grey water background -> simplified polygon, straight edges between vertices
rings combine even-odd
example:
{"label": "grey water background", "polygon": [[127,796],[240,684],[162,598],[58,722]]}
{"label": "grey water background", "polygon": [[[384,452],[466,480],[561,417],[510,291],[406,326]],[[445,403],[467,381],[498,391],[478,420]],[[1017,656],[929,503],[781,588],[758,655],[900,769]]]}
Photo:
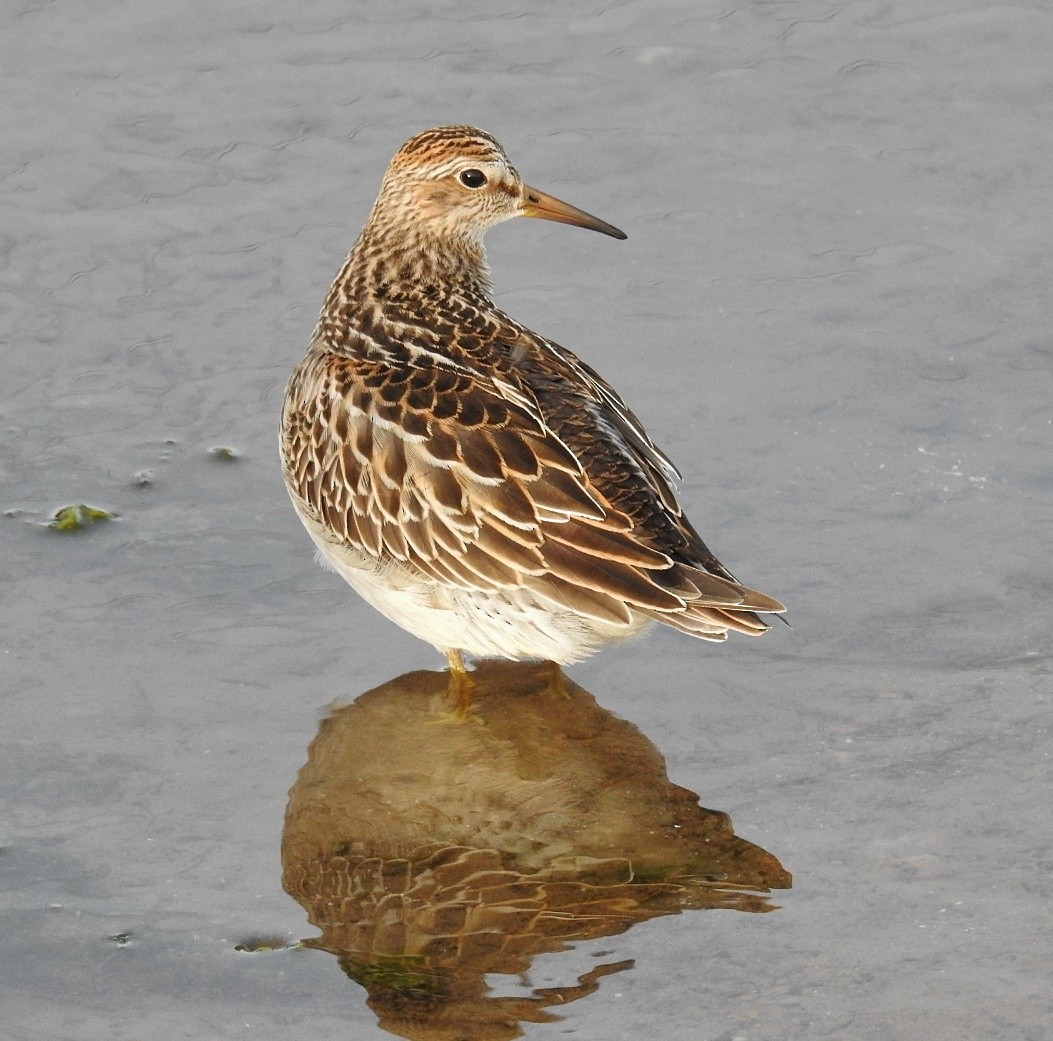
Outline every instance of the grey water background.
{"label": "grey water background", "polygon": [[[441,659],[359,603],[337,578],[318,569],[281,485],[274,432],[285,378],[305,345],[324,292],[364,219],[389,155],[414,131],[452,120],[480,124],[501,139],[527,180],[626,229],[627,243],[530,220],[505,225],[488,236],[500,305],[576,351],[613,381],[685,474],[682,496],[697,527],[738,576],[787,602],[793,626],[716,648],[663,630],[571,669],[572,677],[659,745],[673,779],[732,816],[738,833],[770,849],[796,877],[773,915],[692,914],[652,921],[605,945],[637,963],[567,1009],[562,1024],[524,1026],[527,1037],[762,1039],[1047,1038],[1053,1031],[1050,918],[1051,370],[1053,7],[968,0],[510,4],[506,3],[31,3],[9,0],[0,15],[0,319],[2,323],[0,685],[0,1038],[387,1037],[332,957],[311,951],[236,952],[245,937],[308,935],[302,910],[282,892],[277,848],[286,796],[324,706]],[[80,500],[116,511],[120,520],[68,537],[41,527],[54,508]],[[539,959],[528,985],[571,981],[590,961],[584,951]]]}

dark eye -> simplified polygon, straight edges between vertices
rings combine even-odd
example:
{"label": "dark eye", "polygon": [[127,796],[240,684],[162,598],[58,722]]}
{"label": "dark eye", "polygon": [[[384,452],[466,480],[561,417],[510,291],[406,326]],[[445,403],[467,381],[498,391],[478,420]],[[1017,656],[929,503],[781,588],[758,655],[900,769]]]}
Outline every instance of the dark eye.
{"label": "dark eye", "polygon": [[459,180],[464,186],[474,189],[484,186],[487,182],[486,175],[481,171],[477,169],[469,169],[462,171],[459,175]]}

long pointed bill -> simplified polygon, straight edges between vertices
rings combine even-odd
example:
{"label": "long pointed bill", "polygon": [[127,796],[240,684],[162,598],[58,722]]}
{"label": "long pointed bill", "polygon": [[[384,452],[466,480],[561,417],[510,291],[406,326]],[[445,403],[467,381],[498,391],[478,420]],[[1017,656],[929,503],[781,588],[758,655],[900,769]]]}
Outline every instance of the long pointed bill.
{"label": "long pointed bill", "polygon": [[627,238],[626,234],[614,226],[571,205],[528,186],[524,186],[524,203],[522,215],[526,217],[543,219],[573,225],[592,230],[623,240]]}

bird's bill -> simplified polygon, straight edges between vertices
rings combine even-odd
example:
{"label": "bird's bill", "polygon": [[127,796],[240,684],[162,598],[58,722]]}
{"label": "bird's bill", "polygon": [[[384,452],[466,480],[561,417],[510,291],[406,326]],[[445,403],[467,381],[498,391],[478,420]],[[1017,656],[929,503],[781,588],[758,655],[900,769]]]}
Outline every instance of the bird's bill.
{"label": "bird's bill", "polygon": [[602,233],[618,239],[627,239],[626,234],[612,225],[569,204],[528,186],[524,186],[524,199],[522,215],[526,217],[543,219],[577,226]]}

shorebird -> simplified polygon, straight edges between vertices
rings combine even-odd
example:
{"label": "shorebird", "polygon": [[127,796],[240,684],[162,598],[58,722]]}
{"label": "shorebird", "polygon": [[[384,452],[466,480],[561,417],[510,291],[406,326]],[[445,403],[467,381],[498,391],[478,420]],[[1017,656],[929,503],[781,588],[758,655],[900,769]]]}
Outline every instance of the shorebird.
{"label": "shorebird", "polygon": [[705,640],[722,641],[729,630],[756,636],[769,628],[758,614],[785,610],[776,599],[740,584],[710,551],[685,516],[673,486],[681,476],[615,390],[594,370],[568,350],[519,324],[494,305],[482,236],[492,226],[518,216],[572,224],[624,240],[623,231],[526,184],[492,135],[470,126],[444,126],[412,136],[391,159],[367,222],[330,289],[309,347],[287,385],[280,440],[284,475],[294,506],[325,563],[387,617],[447,655],[451,692],[466,713],[473,689],[462,655],[573,663],[658,621]]}

